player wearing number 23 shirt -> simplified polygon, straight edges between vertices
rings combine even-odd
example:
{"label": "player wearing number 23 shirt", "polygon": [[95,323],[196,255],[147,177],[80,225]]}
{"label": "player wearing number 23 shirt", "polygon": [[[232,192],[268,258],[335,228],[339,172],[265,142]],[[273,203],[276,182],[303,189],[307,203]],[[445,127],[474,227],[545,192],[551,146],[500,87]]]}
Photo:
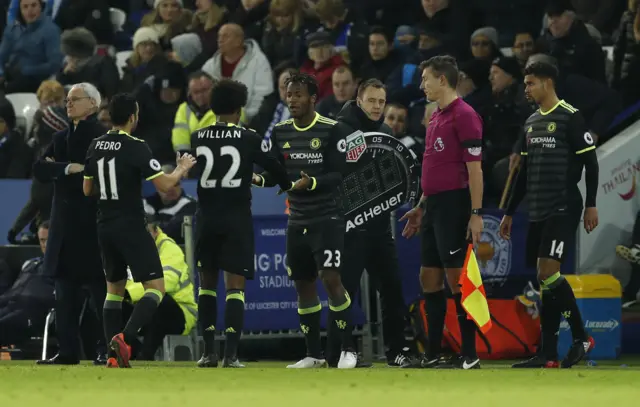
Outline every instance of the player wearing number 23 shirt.
{"label": "player wearing number 23 shirt", "polygon": [[[304,189],[289,192],[290,213],[288,225],[286,249],[289,276],[295,283],[298,296],[298,312],[307,347],[307,356],[288,368],[309,368],[320,367],[326,363],[320,343],[320,313],[322,307],[316,291],[316,281],[319,275],[329,296],[330,320],[340,332],[342,349],[338,368],[354,368],[358,360],[353,348],[350,324],[350,298],[342,283],[340,274],[344,244],[345,225],[339,188],[346,169],[346,137],[349,133],[344,125],[324,117],[315,112],[315,105],[318,94],[318,85],[314,77],[306,74],[293,74],[286,82],[286,101],[292,118],[276,125],[269,141],[263,142],[264,151],[274,151],[292,177],[302,177],[296,182],[304,185]],[[273,185],[273,174],[265,172],[254,177],[254,183],[259,186]]]}
{"label": "player wearing number 23 shirt", "polygon": [[251,209],[253,165],[258,164],[272,173],[275,181],[285,191],[295,187],[285,169],[271,153],[261,149],[262,138],[255,132],[238,125],[242,109],[247,103],[248,90],[242,83],[226,79],[218,82],[212,90],[210,107],[216,114],[218,120],[215,124],[198,130],[191,135],[191,145],[199,160],[196,167],[198,203],[195,226],[196,232],[195,255],[200,275],[199,310],[199,321],[204,341],[204,352],[197,366],[204,368],[217,367],[218,359],[214,345],[217,322],[217,290],[220,269],[224,271],[226,295],[224,324],[226,340],[223,367],[234,368],[245,367],[237,360],[237,348],[243,326],[245,280],[254,278],[254,231]]}
{"label": "player wearing number 23 shirt", "polygon": [[[177,166],[173,174],[165,175],[161,170],[161,165],[153,156],[147,143],[130,135],[137,125],[139,108],[135,98],[127,94],[120,94],[113,97],[109,105],[109,113],[114,126],[112,130],[92,142],[85,161],[83,191],[86,196],[96,196],[98,201],[98,236],[107,284],[107,293],[104,309],[104,328],[108,338],[112,338],[110,343],[111,353],[107,367],[129,367],[130,345],[136,339],[139,329],[150,321],[164,296],[163,270],[155,244],[146,227],[146,220],[142,199],[142,179],[151,180],[158,190],[165,191],[172,187],[186,175],[195,162],[194,158],[187,154],[177,159]],[[134,281],[141,282],[146,292],[135,307],[130,319],[122,332],[122,304],[128,273],[129,268]]]}

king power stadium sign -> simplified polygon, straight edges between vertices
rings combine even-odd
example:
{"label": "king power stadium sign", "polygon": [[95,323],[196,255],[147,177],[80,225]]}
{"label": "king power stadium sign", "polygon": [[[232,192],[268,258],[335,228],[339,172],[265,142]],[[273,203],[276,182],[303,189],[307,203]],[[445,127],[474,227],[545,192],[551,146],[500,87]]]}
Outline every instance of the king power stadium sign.
{"label": "king power stadium sign", "polygon": [[385,216],[388,218],[391,212],[417,197],[419,183],[419,169],[416,155],[399,140],[384,133],[357,131],[347,137],[346,142],[347,148],[346,152],[347,174],[343,179],[341,187],[347,232],[363,227],[374,219]]}

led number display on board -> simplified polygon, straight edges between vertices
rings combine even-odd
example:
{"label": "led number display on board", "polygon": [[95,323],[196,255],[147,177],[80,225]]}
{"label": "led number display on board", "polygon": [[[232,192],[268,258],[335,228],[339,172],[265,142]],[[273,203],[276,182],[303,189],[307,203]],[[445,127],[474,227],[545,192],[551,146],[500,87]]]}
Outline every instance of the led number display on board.
{"label": "led number display on board", "polygon": [[372,132],[364,133],[358,130],[346,139],[347,149],[348,174],[344,177],[341,188],[345,215],[347,223],[347,232],[362,226],[372,219],[381,216],[389,216],[389,213],[416,197],[418,189],[418,170],[417,159],[414,153],[397,139],[384,133]]}

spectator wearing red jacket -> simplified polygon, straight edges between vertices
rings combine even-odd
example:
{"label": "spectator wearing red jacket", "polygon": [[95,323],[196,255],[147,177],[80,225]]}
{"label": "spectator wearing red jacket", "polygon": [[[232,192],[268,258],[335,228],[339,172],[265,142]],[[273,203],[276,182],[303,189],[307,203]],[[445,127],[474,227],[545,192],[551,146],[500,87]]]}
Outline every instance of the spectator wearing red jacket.
{"label": "spectator wearing red jacket", "polygon": [[310,35],[307,40],[308,54],[308,58],[303,64],[299,71],[310,74],[315,76],[318,83],[318,101],[333,94],[332,79],[332,75],[335,69],[345,64],[343,58],[335,53],[329,33],[324,32],[317,32]]}

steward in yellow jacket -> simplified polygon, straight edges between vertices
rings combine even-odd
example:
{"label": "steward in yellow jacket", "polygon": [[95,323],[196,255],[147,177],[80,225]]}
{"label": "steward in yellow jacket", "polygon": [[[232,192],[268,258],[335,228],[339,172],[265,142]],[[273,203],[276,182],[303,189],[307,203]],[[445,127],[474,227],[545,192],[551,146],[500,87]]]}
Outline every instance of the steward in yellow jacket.
{"label": "steward in yellow jacket", "polygon": [[[185,261],[185,257],[181,248],[154,223],[150,223],[147,227],[154,238],[163,268],[166,294],[158,308],[151,323],[140,331],[145,339],[138,359],[153,360],[157,349],[161,345],[165,335],[188,335],[197,322],[197,305],[195,301],[194,287],[190,279],[188,266]],[[133,304],[140,300],[144,294],[144,289],[141,283],[136,283],[129,279],[126,285],[126,289]]]}
{"label": "steward in yellow jacket", "polygon": [[[216,115],[209,109],[203,112],[198,110],[194,103],[187,101],[181,104],[177,110],[172,131],[172,143],[174,151],[188,151],[191,147],[191,134],[202,128],[213,125],[216,121]],[[243,108],[241,118],[241,123],[245,123],[245,114]]]}

